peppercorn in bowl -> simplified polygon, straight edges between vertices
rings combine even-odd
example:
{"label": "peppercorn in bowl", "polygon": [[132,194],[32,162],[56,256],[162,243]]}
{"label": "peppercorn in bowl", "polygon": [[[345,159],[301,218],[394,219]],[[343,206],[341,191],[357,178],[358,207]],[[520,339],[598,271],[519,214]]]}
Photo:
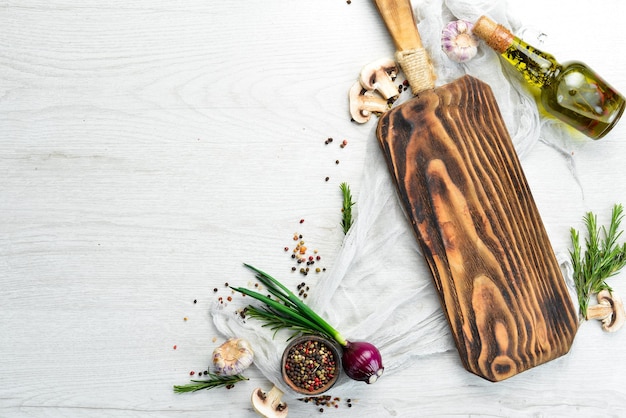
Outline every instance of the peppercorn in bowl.
{"label": "peppercorn in bowl", "polygon": [[317,335],[303,335],[291,341],[283,353],[281,367],[283,380],[292,389],[300,394],[311,395],[320,394],[328,390],[337,382],[341,368],[341,357],[339,349],[334,342]]}

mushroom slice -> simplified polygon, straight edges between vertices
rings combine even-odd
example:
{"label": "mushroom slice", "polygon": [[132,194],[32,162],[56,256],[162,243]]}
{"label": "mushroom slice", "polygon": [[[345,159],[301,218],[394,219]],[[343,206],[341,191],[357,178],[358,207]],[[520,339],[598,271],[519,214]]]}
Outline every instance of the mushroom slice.
{"label": "mushroom slice", "polygon": [[399,95],[398,87],[395,85],[394,81],[398,73],[398,67],[395,61],[389,58],[384,58],[369,64],[363,67],[360,74],[360,82],[366,90],[377,90],[385,99],[389,99]]}
{"label": "mushroom slice", "polygon": [[603,329],[608,332],[614,332],[620,329],[624,323],[626,315],[623,303],[620,297],[613,293],[607,290],[603,290],[597,294],[598,304],[588,307],[587,311],[586,320],[594,319],[601,320]]}
{"label": "mushroom slice", "polygon": [[213,365],[216,374],[221,375],[228,376],[240,374],[253,363],[254,354],[250,345],[247,340],[236,338],[231,338],[223,344],[215,349],[213,353]]}
{"label": "mushroom slice", "polygon": [[253,392],[251,398],[252,404],[255,411],[262,416],[268,418],[278,418],[287,417],[288,411],[288,407],[286,403],[280,401],[283,393],[278,387],[274,386],[268,393],[264,391],[260,388],[256,388]]}
{"label": "mushroom slice", "polygon": [[349,99],[350,113],[353,120],[359,123],[366,123],[371,117],[372,113],[381,114],[389,109],[389,105],[388,101],[370,91],[367,91],[358,81],[354,83],[349,92]]}

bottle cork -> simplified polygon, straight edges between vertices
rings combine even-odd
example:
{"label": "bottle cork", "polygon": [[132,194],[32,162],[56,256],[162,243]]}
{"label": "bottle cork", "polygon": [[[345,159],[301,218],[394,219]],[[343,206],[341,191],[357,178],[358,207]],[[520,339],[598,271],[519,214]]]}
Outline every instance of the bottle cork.
{"label": "bottle cork", "polygon": [[472,31],[474,34],[483,40],[492,48],[497,52],[501,54],[513,43],[514,36],[508,29],[485,16],[481,16],[474,25]]}

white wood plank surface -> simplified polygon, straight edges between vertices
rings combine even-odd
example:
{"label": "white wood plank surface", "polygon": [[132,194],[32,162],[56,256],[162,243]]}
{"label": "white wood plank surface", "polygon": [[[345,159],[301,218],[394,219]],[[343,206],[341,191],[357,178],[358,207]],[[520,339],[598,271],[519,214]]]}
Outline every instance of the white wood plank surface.
{"label": "white wood plank surface", "polygon": [[[372,3],[365,0],[268,1],[250,0],[240,2],[139,0],[98,2],[91,0],[0,0],[0,417],[255,416],[248,399],[253,388],[269,384],[253,366],[247,374],[251,380],[232,388],[175,396],[171,386],[188,382],[190,370],[205,369],[219,336],[207,311],[215,297],[213,289],[242,274],[241,261],[284,267],[283,247],[304,218],[308,239],[314,241],[330,267],[341,241],[338,184],[346,180],[358,195],[367,138],[372,139],[375,123],[358,126],[348,120],[346,92],[363,65],[394,51]],[[465,372],[455,351],[423,358],[419,364],[356,392],[353,407],[327,408],[322,416],[385,416],[626,416],[626,331],[605,334],[595,322],[582,326],[569,355],[496,385]],[[626,203],[626,121],[600,142],[572,138],[577,179],[560,153],[539,142],[522,162],[553,245],[567,247],[570,226],[580,227],[583,213],[593,209],[605,223],[613,203]],[[620,0],[593,2],[577,0],[510,0],[510,7],[522,22],[548,34],[546,47],[562,61],[577,59],[587,62],[620,91],[626,92],[626,41],[622,27],[626,4]],[[312,405],[292,401],[290,416],[320,416]],[[626,296],[626,272],[610,280],[616,292]],[[344,138],[350,142],[344,150],[336,143]],[[327,137],[336,139],[333,147],[323,145]]]}

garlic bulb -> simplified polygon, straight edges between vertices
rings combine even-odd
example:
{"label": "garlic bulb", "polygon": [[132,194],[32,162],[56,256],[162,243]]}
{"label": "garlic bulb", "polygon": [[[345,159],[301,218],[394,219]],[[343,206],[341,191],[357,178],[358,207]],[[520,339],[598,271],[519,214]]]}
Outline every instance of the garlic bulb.
{"label": "garlic bulb", "polygon": [[441,39],[442,45],[442,49],[451,60],[461,63],[471,60],[477,54],[478,38],[472,32],[473,25],[469,22],[462,20],[458,20],[449,23],[443,30]]}
{"label": "garlic bulb", "polygon": [[246,340],[237,338],[231,338],[223,344],[215,349],[213,353],[213,366],[216,374],[221,375],[228,376],[240,374],[252,364],[254,355],[250,345]]}

